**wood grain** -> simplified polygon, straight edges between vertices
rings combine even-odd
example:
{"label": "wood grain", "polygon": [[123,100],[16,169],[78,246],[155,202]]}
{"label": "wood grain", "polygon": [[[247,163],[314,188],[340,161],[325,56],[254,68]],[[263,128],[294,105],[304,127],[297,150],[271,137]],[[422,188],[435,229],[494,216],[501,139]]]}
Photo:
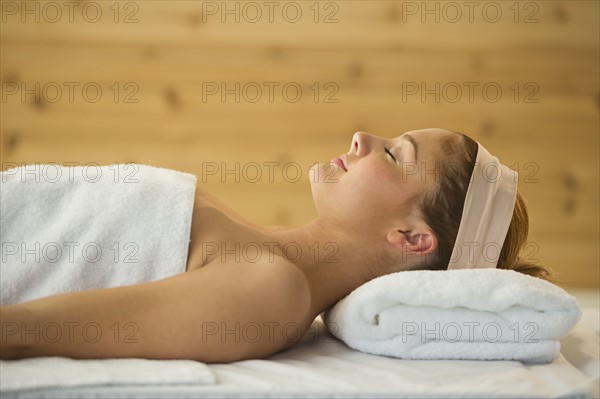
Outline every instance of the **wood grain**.
{"label": "wood grain", "polygon": [[[48,2],[1,2],[0,47],[0,153],[2,169],[24,163],[89,163],[138,162],[195,173],[207,189],[254,222],[269,225],[301,225],[315,216],[308,179],[308,167],[347,150],[353,133],[360,130],[391,138],[405,131],[428,127],[444,127],[470,135],[520,174],[520,188],[529,205],[531,241],[539,247],[538,261],[552,266],[566,285],[600,287],[598,242],[599,238],[600,58],[599,3],[595,1],[542,1],[498,2],[503,16],[496,22],[487,21],[480,11],[493,2],[479,2],[471,23],[465,14],[455,23],[447,21],[453,15],[445,2],[428,2],[428,7],[441,9],[437,23],[434,14],[410,13],[424,2],[376,1],[339,1],[318,3],[318,22],[314,21],[314,1],[279,2],[271,24],[266,14],[253,24],[247,2],[227,1],[227,7],[245,9],[237,23],[232,13],[222,23],[220,12],[210,13],[224,2],[170,1],[138,1],[117,3],[118,17],[113,1],[77,2],[72,24],[64,16],[56,22],[47,21],[55,14],[25,15],[11,7],[47,7]],[[206,175],[206,166],[217,165],[231,168],[278,161],[274,181],[236,181],[232,176]],[[286,181],[279,172],[286,163],[296,165],[304,175],[296,182]],[[96,24],[84,20],[80,10],[98,5],[103,16]],[[303,9],[300,21],[291,24],[280,12],[287,5]],[[283,86],[302,89],[297,102],[284,95]],[[103,94],[94,102],[81,89],[100,87]],[[239,85],[239,103],[231,93],[221,98],[221,88],[233,88]],[[497,87],[503,90],[497,101],[488,95]],[[273,101],[269,100],[268,85],[275,87]],[[74,85],[73,101],[69,100],[68,84]],[[469,98],[468,85],[474,85],[473,99]],[[261,89],[261,97],[254,96],[256,86]],[[138,22],[125,23],[127,15]],[[327,15],[338,22],[325,23]]]}

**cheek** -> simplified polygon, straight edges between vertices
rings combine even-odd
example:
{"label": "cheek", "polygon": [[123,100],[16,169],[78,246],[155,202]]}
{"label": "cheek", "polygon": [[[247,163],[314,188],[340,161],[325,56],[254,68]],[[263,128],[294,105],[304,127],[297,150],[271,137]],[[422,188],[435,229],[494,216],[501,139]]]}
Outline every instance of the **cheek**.
{"label": "cheek", "polygon": [[407,183],[403,183],[399,174],[389,165],[382,163],[364,163],[357,165],[347,173],[331,164],[320,164],[312,166],[309,173],[310,182],[315,202],[320,209],[328,208],[335,213],[350,214],[355,218],[379,219],[380,216],[386,217],[392,212],[397,212],[401,209],[404,199],[409,193]]}
{"label": "cheek", "polygon": [[391,194],[397,190],[400,182],[397,175],[393,173],[393,170],[385,165],[366,165],[367,167],[359,169],[353,171],[354,173],[348,175],[348,180],[352,180],[352,185],[356,187],[361,187],[365,190],[375,193],[384,194]]}
{"label": "cheek", "polygon": [[393,169],[386,165],[366,165],[367,167],[351,171],[345,177],[341,182],[340,187],[348,197],[354,199],[353,203],[358,207],[366,208],[370,212],[378,212],[379,210],[392,211],[401,204],[404,190],[403,184],[398,174]]}

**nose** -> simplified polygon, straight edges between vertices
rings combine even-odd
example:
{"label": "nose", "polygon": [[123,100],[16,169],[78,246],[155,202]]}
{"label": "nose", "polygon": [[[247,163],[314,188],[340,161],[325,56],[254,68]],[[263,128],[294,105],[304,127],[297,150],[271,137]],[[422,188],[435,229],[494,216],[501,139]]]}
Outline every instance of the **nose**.
{"label": "nose", "polygon": [[357,131],[353,136],[351,144],[350,153],[354,153],[358,156],[362,156],[368,153],[370,145],[371,138],[372,136],[365,132]]}

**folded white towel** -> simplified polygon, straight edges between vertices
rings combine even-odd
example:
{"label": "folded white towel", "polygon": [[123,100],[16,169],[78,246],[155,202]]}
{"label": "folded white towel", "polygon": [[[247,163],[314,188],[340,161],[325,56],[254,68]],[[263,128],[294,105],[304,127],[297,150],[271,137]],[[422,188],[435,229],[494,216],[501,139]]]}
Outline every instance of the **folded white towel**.
{"label": "folded white towel", "polygon": [[128,285],[157,280],[184,272],[186,267],[196,180],[194,175],[145,165],[131,164],[118,164],[106,166],[67,166],[35,164],[13,168],[0,173],[0,239],[1,245],[0,304],[14,304],[60,293]]}
{"label": "folded white towel", "polygon": [[113,359],[91,360],[76,360],[58,357],[43,357],[12,361],[0,361],[0,391],[7,391],[59,387],[72,387],[88,385],[145,384],[212,384],[216,383],[216,377],[207,365],[199,362],[184,360]]}
{"label": "folded white towel", "polygon": [[360,286],[324,313],[323,318],[332,334],[354,349],[368,353],[408,359],[458,359],[517,360],[525,362],[542,363],[550,362],[558,356],[560,346],[559,339],[567,334],[580,318],[581,312],[575,298],[559,287],[544,280],[513,271],[500,269],[461,269],[445,271],[405,271],[382,276]]}

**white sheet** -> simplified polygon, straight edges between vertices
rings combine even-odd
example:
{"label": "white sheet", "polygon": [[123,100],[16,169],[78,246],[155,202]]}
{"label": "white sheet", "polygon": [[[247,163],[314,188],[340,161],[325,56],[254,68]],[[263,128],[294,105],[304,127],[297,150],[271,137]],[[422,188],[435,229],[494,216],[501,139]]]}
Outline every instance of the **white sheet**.
{"label": "white sheet", "polygon": [[[208,365],[217,375],[217,383],[211,386],[183,385],[134,387],[99,387],[21,392],[14,397],[27,398],[62,397],[67,398],[106,398],[125,397],[140,398],[150,396],[154,398],[229,397],[238,398],[279,397],[447,397],[531,398],[566,397],[590,398],[597,397],[597,379],[574,366],[562,354],[553,363],[542,365],[527,365],[514,361],[457,361],[403,360],[367,354],[350,349],[327,332],[321,319],[317,318],[301,343],[288,350],[262,360],[250,360],[227,364]],[[598,334],[587,326],[590,318],[598,309],[585,309],[582,320],[567,337],[565,351],[571,359],[585,360],[588,370],[594,370],[589,366],[599,362],[600,356],[593,348],[598,345]]]}
{"label": "white sheet", "polygon": [[36,357],[17,360],[6,360],[0,361],[0,396],[4,396],[5,391],[15,391],[29,389],[38,389],[56,387],[73,387],[93,385],[136,385],[159,384],[213,384],[216,380],[215,375],[206,364],[200,362],[188,360],[160,360],[133,358],[99,359],[73,359],[62,357]]}

